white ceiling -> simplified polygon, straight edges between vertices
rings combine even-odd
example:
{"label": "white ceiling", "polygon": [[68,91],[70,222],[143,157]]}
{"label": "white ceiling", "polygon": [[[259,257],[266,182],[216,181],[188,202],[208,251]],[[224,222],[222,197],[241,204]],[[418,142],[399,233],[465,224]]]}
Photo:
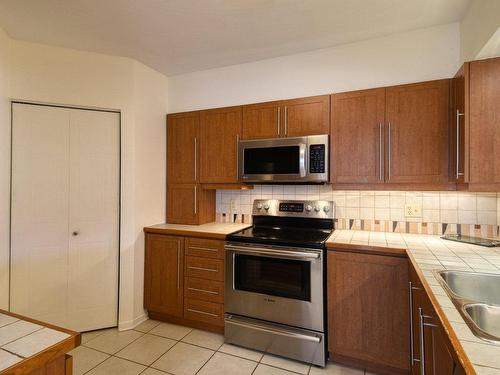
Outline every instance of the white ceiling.
{"label": "white ceiling", "polygon": [[167,75],[172,75],[286,55],[361,40],[369,39],[389,34],[453,22],[461,20],[470,0],[0,0],[0,25],[12,38],[89,51],[131,57]]}

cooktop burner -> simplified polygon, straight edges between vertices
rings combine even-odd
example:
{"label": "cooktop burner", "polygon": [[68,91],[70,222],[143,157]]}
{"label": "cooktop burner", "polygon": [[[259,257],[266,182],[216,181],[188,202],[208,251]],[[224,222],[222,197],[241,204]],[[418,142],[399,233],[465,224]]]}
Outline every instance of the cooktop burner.
{"label": "cooktop burner", "polygon": [[323,201],[290,201],[268,200],[255,200],[253,206],[253,226],[227,236],[228,241],[269,244],[283,246],[323,248],[325,242],[333,231],[333,202]]}

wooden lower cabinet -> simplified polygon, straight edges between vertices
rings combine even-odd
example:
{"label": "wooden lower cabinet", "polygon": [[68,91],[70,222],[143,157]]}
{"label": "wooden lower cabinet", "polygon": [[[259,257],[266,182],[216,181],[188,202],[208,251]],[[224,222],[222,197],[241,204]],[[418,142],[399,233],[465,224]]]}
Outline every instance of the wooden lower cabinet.
{"label": "wooden lower cabinet", "polygon": [[151,318],[218,332],[222,332],[224,324],[224,241],[211,239],[154,234],[145,232],[145,262],[144,305]]}
{"label": "wooden lower cabinet", "polygon": [[425,375],[460,375],[466,373],[459,360],[452,346],[449,338],[432,304],[413,267],[410,262],[410,276],[409,289],[411,289],[410,301],[411,307],[411,335],[412,343],[410,355],[411,371],[412,375],[420,375],[422,363]]}
{"label": "wooden lower cabinet", "polygon": [[73,357],[67,354],[65,355],[61,355],[39,368],[30,372],[29,371],[29,375],[73,375]]}
{"label": "wooden lower cabinet", "polygon": [[327,285],[328,325],[328,348],[331,360],[353,366],[359,367],[380,374],[407,374],[409,370],[409,354],[408,269],[407,257],[404,252],[388,254],[364,252],[359,254],[343,248],[337,248],[328,251]]}

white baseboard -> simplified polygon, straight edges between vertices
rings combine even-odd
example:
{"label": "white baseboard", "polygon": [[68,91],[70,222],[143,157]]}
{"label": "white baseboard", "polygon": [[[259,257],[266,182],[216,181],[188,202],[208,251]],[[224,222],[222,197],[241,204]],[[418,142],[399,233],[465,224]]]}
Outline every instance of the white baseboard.
{"label": "white baseboard", "polygon": [[136,327],[148,319],[148,317],[146,314],[142,314],[142,315],[132,320],[121,322],[119,322],[118,329],[119,331],[123,331],[132,329]]}

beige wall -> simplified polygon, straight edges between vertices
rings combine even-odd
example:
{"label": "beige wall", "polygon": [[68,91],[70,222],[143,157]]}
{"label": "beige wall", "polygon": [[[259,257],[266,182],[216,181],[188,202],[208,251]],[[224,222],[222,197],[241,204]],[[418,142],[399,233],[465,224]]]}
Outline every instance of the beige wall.
{"label": "beige wall", "polygon": [[[142,264],[138,264],[143,256],[142,225],[163,221],[165,214],[165,123],[164,118],[167,107],[167,78],[153,70],[131,59],[84,52],[18,41],[11,41],[9,52],[10,95],[12,99],[121,110],[122,169],[121,202],[120,308],[120,328],[128,328],[144,318],[142,288],[143,273]],[[2,187],[10,177],[4,172],[1,176]],[[6,154],[2,155],[1,164],[5,163]],[[0,285],[0,290],[5,291],[5,283]],[[0,230],[6,231],[4,222]]]}
{"label": "beige wall", "polygon": [[454,75],[459,65],[459,23],[454,23],[437,27],[422,29],[375,39],[271,59],[169,77],[169,112],[226,106],[286,98],[290,98],[353,90],[450,77]]}
{"label": "beige wall", "polygon": [[480,53],[483,48],[493,36],[500,27],[500,1],[496,0],[473,0],[465,14],[460,26],[461,38],[461,61],[467,61],[485,57],[494,57],[492,56],[481,56]]}

